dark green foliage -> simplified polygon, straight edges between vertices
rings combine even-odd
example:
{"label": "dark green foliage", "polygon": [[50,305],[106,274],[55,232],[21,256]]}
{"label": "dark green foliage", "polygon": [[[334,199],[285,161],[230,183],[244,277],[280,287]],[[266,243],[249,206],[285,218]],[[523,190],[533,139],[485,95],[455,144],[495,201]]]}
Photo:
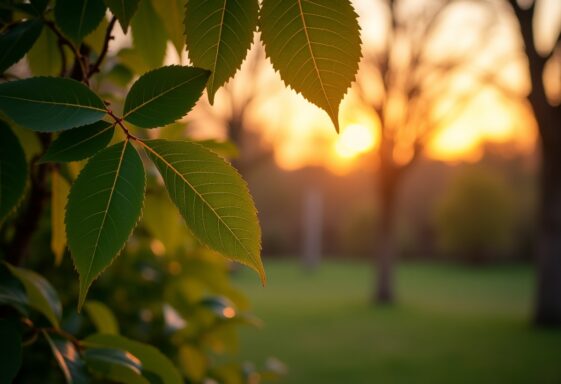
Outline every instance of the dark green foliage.
{"label": "dark green foliage", "polygon": [[35,20],[31,19],[17,24],[9,29],[0,36],[0,72],[3,72],[23,57],[31,48],[40,35],[42,28],[42,22],[39,20]]}
{"label": "dark green foliage", "polygon": [[124,115],[125,120],[143,128],[153,128],[169,124],[184,116],[194,105],[201,95],[210,73],[208,71],[192,67],[168,66],[146,73],[134,83],[125,100]]}
{"label": "dark green foliage", "polygon": [[213,104],[215,92],[234,75],[241,65],[253,40],[253,35],[257,25],[259,7],[257,0],[231,0],[227,1],[217,0],[187,0],[186,14],[185,33],[189,50],[189,56],[194,65],[211,71],[207,89],[210,103]]}
{"label": "dark green foliage", "polygon": [[55,19],[57,24],[65,35],[67,35],[74,43],[79,44],[85,36],[94,31],[97,26],[102,20],[105,14],[106,7],[103,0],[57,0],[55,7]]}
{"label": "dark green foliage", "polygon": [[[143,204],[145,184],[144,170],[140,157],[127,139],[100,152],[90,160],[72,186],[68,200],[66,223],[68,242],[76,268],[80,276],[80,289],[79,308],[83,305],[87,291],[92,282],[113,260],[123,247],[139,218]],[[92,182],[95,183],[96,188],[92,188]]]}
{"label": "dark green foliage", "polygon": [[8,213],[12,211],[22,197],[26,183],[27,177],[27,166],[25,156],[22,148],[18,140],[7,124],[0,120],[0,224]]}
{"label": "dark green foliage", "polygon": [[21,326],[16,319],[0,319],[0,384],[10,384],[20,368],[22,357],[22,331]]}
{"label": "dark green foliage", "polygon": [[65,131],[53,142],[41,160],[44,161],[65,162],[82,160],[95,154],[109,144],[114,133],[114,124],[103,121],[99,121],[90,125]]}
{"label": "dark green foliage", "polygon": [[105,107],[102,100],[86,86],[74,80],[61,78],[47,77],[35,77],[29,79],[19,80],[0,84],[0,110],[16,123],[34,131],[45,132],[60,131],[93,123],[102,119],[106,112]]}

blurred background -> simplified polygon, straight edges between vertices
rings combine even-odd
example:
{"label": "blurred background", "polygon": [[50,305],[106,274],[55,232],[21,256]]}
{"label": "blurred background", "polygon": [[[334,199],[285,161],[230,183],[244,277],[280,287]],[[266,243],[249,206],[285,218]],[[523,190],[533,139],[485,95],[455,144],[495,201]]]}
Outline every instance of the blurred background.
{"label": "blurred background", "polygon": [[[362,29],[363,55],[357,80],[344,99],[340,112],[341,131],[338,135],[326,114],[283,85],[256,41],[240,73],[218,93],[214,107],[202,101],[183,128],[195,138],[230,140],[240,149],[233,163],[247,180],[257,205],[263,232],[263,252],[269,283],[264,289],[257,285],[257,278],[245,268],[236,269],[235,279],[251,299],[253,312],[265,322],[260,332],[248,331],[241,336],[240,355],[253,361],[274,355],[289,366],[285,383],[403,383],[418,382],[561,383],[561,331],[532,327],[536,296],[535,250],[539,191],[540,144],[536,119],[527,96],[532,88],[528,55],[520,30],[525,26],[508,1],[392,1],[354,0]],[[561,1],[516,2],[516,9],[532,13],[536,53],[547,60],[543,74],[546,98],[552,107],[561,102]]]}

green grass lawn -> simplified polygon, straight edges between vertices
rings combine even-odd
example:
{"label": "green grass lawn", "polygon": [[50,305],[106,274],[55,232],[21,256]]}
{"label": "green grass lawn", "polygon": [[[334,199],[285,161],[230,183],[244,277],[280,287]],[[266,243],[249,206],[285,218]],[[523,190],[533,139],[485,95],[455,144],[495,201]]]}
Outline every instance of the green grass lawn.
{"label": "green grass lawn", "polygon": [[243,329],[241,345],[241,357],[261,364],[268,356],[276,356],[288,365],[289,373],[281,382],[302,384],[355,383],[561,383],[561,331],[536,330],[529,325],[533,284],[532,271],[524,267],[502,267],[479,269],[449,266],[406,264],[400,267],[398,275],[399,304],[391,308],[376,308],[368,304],[371,282],[371,270],[367,264],[325,262],[316,273],[306,273],[294,262],[266,261],[268,285],[263,289],[252,272],[245,270],[235,278],[251,299],[254,313],[265,322],[263,329]]}

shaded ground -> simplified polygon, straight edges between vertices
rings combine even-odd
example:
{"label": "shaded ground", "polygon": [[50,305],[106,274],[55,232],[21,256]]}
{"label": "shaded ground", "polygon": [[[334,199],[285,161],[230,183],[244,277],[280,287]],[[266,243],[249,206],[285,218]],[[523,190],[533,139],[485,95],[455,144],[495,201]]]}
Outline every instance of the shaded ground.
{"label": "shaded ground", "polygon": [[277,356],[289,366],[290,373],[282,383],[314,384],[345,383],[561,383],[561,331],[535,330],[528,325],[533,283],[531,269],[523,267],[502,267],[483,269],[429,265],[403,265],[399,272],[399,305],[393,308],[375,308],[367,306],[371,269],[365,264],[324,263],[315,274],[303,272],[295,262],[266,262],[269,284],[263,290],[252,272],[246,269],[236,278],[252,301],[255,314],[265,321],[265,326],[262,330],[246,329],[242,335],[241,353],[243,357],[261,364],[267,356]]}

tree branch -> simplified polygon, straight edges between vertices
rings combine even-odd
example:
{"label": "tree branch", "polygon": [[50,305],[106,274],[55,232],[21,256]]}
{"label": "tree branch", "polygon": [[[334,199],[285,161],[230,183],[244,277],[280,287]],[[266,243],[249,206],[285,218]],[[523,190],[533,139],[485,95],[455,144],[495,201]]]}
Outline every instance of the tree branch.
{"label": "tree branch", "polygon": [[109,47],[109,42],[113,39],[112,32],[117,19],[114,15],[110,21],[107,28],[102,49],[95,63],[92,65],[90,67],[87,75],[88,79],[95,74],[99,72],[101,65],[107,54]]}

